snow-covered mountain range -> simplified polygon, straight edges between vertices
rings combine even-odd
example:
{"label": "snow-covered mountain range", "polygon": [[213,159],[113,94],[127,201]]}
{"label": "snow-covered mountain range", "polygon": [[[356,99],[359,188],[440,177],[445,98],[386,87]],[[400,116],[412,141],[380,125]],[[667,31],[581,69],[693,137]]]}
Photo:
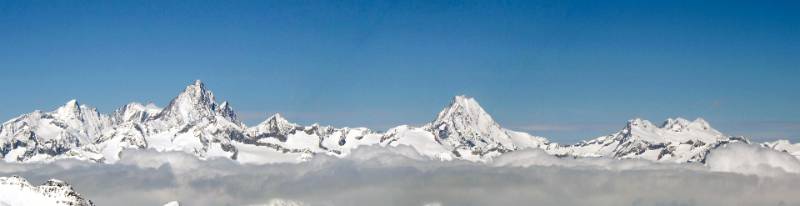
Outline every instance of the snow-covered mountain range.
{"label": "snow-covered mountain range", "polygon": [[43,184],[38,186],[33,186],[24,178],[17,176],[0,177],[0,194],[3,196],[0,199],[0,205],[5,205],[22,206],[26,205],[35,206],[91,206],[95,205],[90,200],[84,199],[81,195],[74,191],[70,185],[60,180],[52,179],[47,181]]}
{"label": "snow-covered mountain range", "polygon": [[[214,94],[199,80],[188,86],[164,108],[149,104],[131,103],[121,107],[110,114],[102,114],[96,109],[73,100],[51,112],[35,111],[6,121],[0,128],[0,156],[7,162],[36,162],[67,158],[109,163],[117,161],[125,149],[151,149],[159,151],[180,151],[193,154],[202,159],[213,158],[228,158],[245,163],[300,162],[319,154],[347,156],[353,148],[365,145],[393,146],[409,145],[428,158],[443,160],[459,159],[482,162],[507,152],[528,148],[538,148],[558,157],[593,157],[634,158],[670,162],[704,162],[706,156],[711,150],[733,142],[751,143],[745,138],[729,136],[714,129],[703,118],[692,121],[681,118],[669,119],[659,126],[642,119],[632,119],[618,132],[571,145],[560,145],[545,138],[503,128],[472,97],[458,96],[429,123],[418,127],[402,125],[381,133],[365,128],[338,128],[316,124],[305,126],[292,123],[276,113],[257,125],[249,127],[240,121],[230,102],[217,103]],[[786,152],[800,158],[800,144],[791,144],[787,140],[760,144],[764,147]]]}

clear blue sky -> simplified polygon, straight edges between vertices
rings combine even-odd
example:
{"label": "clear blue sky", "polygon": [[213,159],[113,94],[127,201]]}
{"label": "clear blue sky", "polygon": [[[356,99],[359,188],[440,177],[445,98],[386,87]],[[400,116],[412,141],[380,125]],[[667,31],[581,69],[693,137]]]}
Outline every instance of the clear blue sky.
{"label": "clear blue sky", "polygon": [[719,130],[732,135],[754,136],[756,140],[781,138],[800,139],[800,1],[354,1],[136,1],[0,1],[0,119],[5,120],[36,109],[51,110],[73,97],[106,113],[133,100],[164,105],[194,79],[202,79],[220,100],[228,100],[250,126],[279,111],[292,121],[305,124],[316,122],[338,126],[364,126],[381,129],[401,124],[420,125],[431,120],[456,94],[474,96],[501,125],[569,143],[619,130],[629,118],[640,117],[659,123],[668,117],[706,118]]}

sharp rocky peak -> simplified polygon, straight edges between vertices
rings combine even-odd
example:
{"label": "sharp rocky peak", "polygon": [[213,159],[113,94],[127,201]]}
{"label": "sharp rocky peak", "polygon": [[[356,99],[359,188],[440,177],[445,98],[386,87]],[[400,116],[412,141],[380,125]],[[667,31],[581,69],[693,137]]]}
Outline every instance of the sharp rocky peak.
{"label": "sharp rocky peak", "polygon": [[207,90],[204,83],[197,79],[193,84],[189,85],[161,111],[157,118],[164,118],[177,119],[179,122],[186,123],[199,120],[205,118],[210,118],[219,115],[236,123],[240,123],[232,109],[226,101],[221,105],[216,104],[214,95],[211,91]]}
{"label": "sharp rocky peak", "polygon": [[299,126],[295,124],[290,122],[286,119],[279,113],[275,113],[264,121],[265,122],[260,123],[258,127],[267,129],[282,130],[280,131],[291,129],[289,128],[293,128]]}
{"label": "sharp rocky peak", "polygon": [[436,137],[438,141],[445,143],[454,147],[466,147],[470,148],[479,147],[495,147],[500,145],[509,136],[505,132],[480,105],[474,98],[461,95],[453,98],[453,101],[438,114],[436,119],[429,125],[429,129]]}
{"label": "sharp rocky peak", "polygon": [[480,105],[474,98],[461,95],[454,97],[451,103],[439,113],[434,121],[434,125],[438,123],[458,121],[462,121],[471,125],[483,123],[495,124],[492,118]]}
{"label": "sharp rocky peak", "polygon": [[71,100],[70,100],[62,106],[56,109],[56,114],[57,114],[64,117],[72,117],[77,118],[81,116],[82,109],[80,104],[79,104],[77,100],[73,99]]}
{"label": "sharp rocky peak", "polygon": [[233,109],[227,101],[222,102],[217,108],[216,112],[220,115],[233,122],[237,123],[241,122],[240,121],[235,113]]}

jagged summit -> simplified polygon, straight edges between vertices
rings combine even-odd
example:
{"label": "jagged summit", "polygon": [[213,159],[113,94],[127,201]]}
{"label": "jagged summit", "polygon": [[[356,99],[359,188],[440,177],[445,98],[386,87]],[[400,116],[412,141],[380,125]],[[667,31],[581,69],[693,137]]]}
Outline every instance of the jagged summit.
{"label": "jagged summit", "polygon": [[178,124],[189,124],[193,122],[206,120],[211,121],[217,116],[221,117],[236,124],[243,126],[237,116],[228,102],[224,102],[220,105],[217,104],[213,93],[207,89],[202,81],[196,80],[193,84],[189,85],[162,110],[159,114],[155,115],[154,119],[159,119],[163,121],[174,122]]}
{"label": "jagged summit", "polygon": [[203,118],[215,116],[216,110],[216,105],[213,93],[207,90],[202,82],[197,79],[192,85],[188,85],[183,92],[182,92],[167,105],[158,116],[162,118],[169,118],[177,120],[182,123],[185,123],[199,120]]}
{"label": "jagged summit", "polygon": [[435,120],[429,124],[428,130],[432,132],[437,142],[443,144],[448,150],[452,150],[455,153],[462,153],[466,151],[482,156],[492,151],[503,152],[509,151],[516,148],[511,136],[498,124],[493,119],[480,105],[474,98],[469,97],[462,95],[454,97],[451,103],[440,112]]}
{"label": "jagged summit", "polygon": [[290,122],[286,119],[279,113],[275,113],[264,121],[260,123],[254,127],[249,129],[250,136],[254,139],[271,138],[276,138],[283,142],[287,140],[288,135],[294,131],[301,128],[303,128],[298,125]]}
{"label": "jagged summit", "polygon": [[[215,96],[199,79],[190,84],[163,109],[151,104],[130,103],[114,111],[112,115],[101,114],[95,109],[72,100],[52,112],[37,111],[6,121],[0,128],[0,158],[9,162],[27,162],[44,161],[62,158],[72,158],[112,163],[118,160],[122,151],[128,149],[153,149],[157,151],[180,151],[194,154],[200,158],[226,157],[242,162],[279,162],[305,160],[316,154],[344,156],[352,149],[362,145],[396,146],[409,145],[425,156],[443,160],[461,159],[473,161],[485,161],[504,153],[525,148],[540,148],[551,154],[576,157],[597,156],[620,158],[638,158],[679,162],[702,161],[710,150],[731,142],[748,140],[723,135],[701,117],[692,121],[682,118],[670,118],[658,125],[640,118],[631,119],[617,132],[573,145],[561,145],[549,142],[546,138],[502,128],[474,98],[462,95],[453,97],[452,102],[442,109],[431,122],[421,127],[399,126],[382,133],[363,128],[338,128],[316,124],[304,126],[290,122],[278,112],[257,125],[249,127],[241,123],[229,102],[216,103]],[[774,144],[782,148],[788,144]]]}
{"label": "jagged summit", "polygon": [[298,127],[298,125],[290,122],[286,119],[279,113],[276,113],[271,116],[261,123],[257,125],[257,128],[261,129],[263,131],[265,130],[273,132],[281,133],[285,133],[292,129],[293,128]]}
{"label": "jagged summit", "polygon": [[227,101],[224,101],[223,103],[219,105],[216,109],[217,114],[235,123],[240,124],[241,124],[241,122],[237,115],[235,113],[233,109]]}
{"label": "jagged summit", "polygon": [[76,99],[71,99],[73,100],[70,100],[60,107],[55,110],[56,114],[63,117],[70,118],[80,118],[81,116],[81,106]]}

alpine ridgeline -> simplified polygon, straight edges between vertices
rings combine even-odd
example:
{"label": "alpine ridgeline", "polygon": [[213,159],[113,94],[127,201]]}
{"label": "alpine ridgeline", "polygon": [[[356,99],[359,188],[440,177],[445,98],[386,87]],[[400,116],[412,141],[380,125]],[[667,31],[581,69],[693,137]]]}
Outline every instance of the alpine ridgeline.
{"label": "alpine ridgeline", "polygon": [[[258,125],[249,127],[240,121],[230,102],[217,103],[214,94],[199,80],[188,86],[163,109],[151,104],[131,103],[117,109],[109,115],[100,113],[96,109],[73,100],[51,112],[35,111],[9,120],[0,126],[0,157],[7,162],[36,162],[67,158],[109,163],[118,161],[123,150],[150,149],[158,151],[178,151],[193,154],[202,159],[215,158],[228,158],[244,163],[301,162],[319,154],[342,157],[350,154],[351,150],[360,146],[373,145],[384,147],[408,145],[427,158],[442,160],[464,160],[484,162],[504,153],[527,148],[538,148],[556,156],[583,157],[638,158],[656,161],[681,162],[704,162],[706,156],[711,150],[733,142],[751,143],[746,138],[727,136],[714,129],[703,118],[692,121],[680,118],[669,119],[659,127],[643,119],[630,120],[621,131],[572,145],[559,145],[544,138],[503,128],[486,112],[474,98],[458,95],[431,122],[419,127],[404,125],[392,128],[383,134],[366,128],[338,128],[316,124],[305,126],[292,123],[279,114],[274,114]],[[784,140],[761,145],[799,156],[800,147]]]}

